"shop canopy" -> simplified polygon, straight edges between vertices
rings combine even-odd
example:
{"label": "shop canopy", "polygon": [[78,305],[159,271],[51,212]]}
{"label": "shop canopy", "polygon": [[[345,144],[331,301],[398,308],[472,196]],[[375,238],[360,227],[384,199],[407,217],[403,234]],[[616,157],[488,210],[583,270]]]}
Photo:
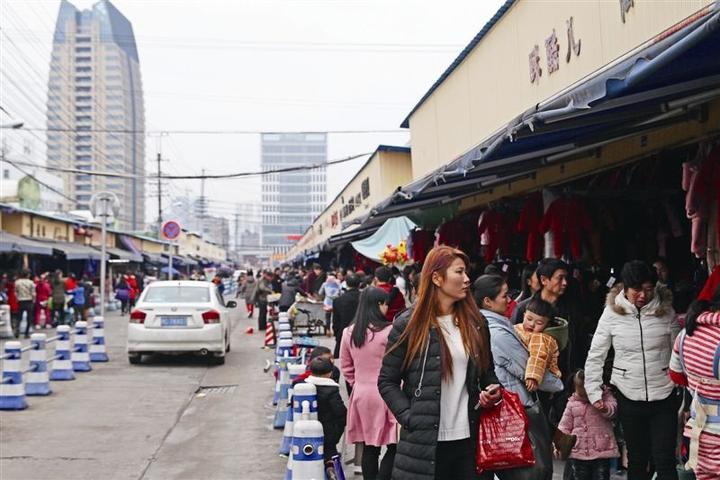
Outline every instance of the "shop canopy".
{"label": "shop canopy", "polygon": [[511,181],[532,176],[539,168],[552,162],[589,152],[610,143],[702,116],[702,104],[720,96],[720,4],[716,3],[692,17],[679,29],[672,29],[659,35],[621,61],[610,65],[585,81],[523,113],[474,148],[445,166],[407,185],[376,206],[356,232],[366,235],[379,228],[386,219],[402,214],[418,220],[415,216],[431,210],[456,205],[462,199]]}
{"label": "shop canopy", "polygon": [[[173,266],[177,267],[192,266],[197,266],[199,262],[187,256],[177,255],[173,255]],[[164,263],[168,263],[169,259],[169,253],[162,253],[162,257],[164,257]]]}
{"label": "shop canopy", "polygon": [[164,257],[160,254],[150,253],[144,253],[142,254],[145,260],[145,262],[158,265],[167,264],[167,259],[163,258]]}
{"label": "shop canopy", "polygon": [[394,218],[388,219],[377,231],[367,238],[352,243],[353,248],[362,255],[376,261],[380,261],[380,256],[388,244],[397,247],[401,241],[407,241],[411,231],[418,227],[415,223],[405,216],[401,216]]}
{"label": "shop canopy", "polygon": [[53,254],[52,247],[41,242],[29,239],[2,231],[0,231],[0,253],[9,253],[32,254],[51,256]]}
{"label": "shop canopy", "polygon": [[[111,247],[107,247],[105,252],[113,257],[120,260],[125,260],[129,262],[133,262],[142,263],[144,260],[142,255],[132,252],[118,248]],[[100,251],[101,247],[94,247]]]}
{"label": "shop canopy", "polygon": [[48,245],[55,250],[60,252],[65,256],[67,260],[102,260],[102,253],[98,250],[90,246],[86,245],[69,242],[54,242],[47,242]]}

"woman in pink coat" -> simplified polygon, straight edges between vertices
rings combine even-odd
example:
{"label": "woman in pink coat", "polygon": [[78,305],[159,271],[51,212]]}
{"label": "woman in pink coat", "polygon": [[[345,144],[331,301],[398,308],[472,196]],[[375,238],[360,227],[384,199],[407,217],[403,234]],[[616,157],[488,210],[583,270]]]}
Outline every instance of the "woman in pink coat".
{"label": "woman in pink coat", "polygon": [[[384,290],[374,287],[367,287],[360,296],[358,309],[352,324],[343,331],[340,350],[341,370],[343,375],[352,388],[348,411],[346,437],[347,443],[363,443],[362,469],[363,479],[390,479],[395,455],[397,439],[397,422],[380,395],[377,382],[391,326],[386,317],[388,296]],[[387,447],[387,451],[378,467],[378,461],[382,445]]]}

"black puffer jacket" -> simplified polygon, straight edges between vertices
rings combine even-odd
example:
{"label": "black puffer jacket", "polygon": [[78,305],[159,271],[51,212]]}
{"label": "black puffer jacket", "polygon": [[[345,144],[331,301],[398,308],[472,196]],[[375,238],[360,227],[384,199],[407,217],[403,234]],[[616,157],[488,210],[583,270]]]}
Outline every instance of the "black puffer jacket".
{"label": "black puffer jacket", "polygon": [[[397,448],[392,478],[396,480],[435,479],[435,457],[440,419],[441,381],[441,351],[437,332],[433,329],[430,333],[430,342],[420,396],[415,398],[414,392],[419,385],[424,354],[414,359],[407,370],[401,370],[407,347],[406,342],[384,357],[383,363],[378,380],[378,387],[382,397],[402,427],[400,441]],[[476,443],[478,414],[474,407],[477,402],[480,391],[490,384],[499,383],[492,367],[488,371],[480,372],[472,361],[468,361],[466,384],[469,395],[468,409],[472,442]],[[406,310],[395,319],[388,341],[387,349],[394,345],[410,320],[411,310]],[[494,365],[491,358],[490,365]]]}

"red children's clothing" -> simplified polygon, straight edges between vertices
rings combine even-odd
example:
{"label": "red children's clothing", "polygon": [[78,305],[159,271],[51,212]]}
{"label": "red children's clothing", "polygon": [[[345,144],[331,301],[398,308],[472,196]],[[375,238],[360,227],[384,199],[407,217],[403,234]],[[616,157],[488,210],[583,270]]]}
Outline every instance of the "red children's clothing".
{"label": "red children's clothing", "polygon": [[542,196],[539,194],[535,194],[528,197],[521,211],[516,228],[519,233],[527,233],[526,258],[531,263],[536,261],[541,257],[544,243],[540,230],[540,225],[542,218]]}
{"label": "red children's clothing", "polygon": [[575,197],[557,199],[552,203],[543,217],[540,226],[540,231],[544,233],[551,230],[553,234],[554,250],[556,257],[562,257],[565,253],[567,240],[570,244],[570,251],[573,259],[579,259],[582,255],[582,250],[581,235],[582,231],[590,232],[592,226],[592,222],[581,200]]}

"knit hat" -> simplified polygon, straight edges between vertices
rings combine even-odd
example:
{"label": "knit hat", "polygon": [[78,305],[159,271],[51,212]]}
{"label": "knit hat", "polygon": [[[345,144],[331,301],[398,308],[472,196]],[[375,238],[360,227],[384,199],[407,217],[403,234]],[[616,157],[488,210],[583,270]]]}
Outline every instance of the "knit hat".
{"label": "knit hat", "polygon": [[714,268],[706,283],[698,296],[698,300],[710,302],[718,291],[718,289],[720,286],[720,265]]}

